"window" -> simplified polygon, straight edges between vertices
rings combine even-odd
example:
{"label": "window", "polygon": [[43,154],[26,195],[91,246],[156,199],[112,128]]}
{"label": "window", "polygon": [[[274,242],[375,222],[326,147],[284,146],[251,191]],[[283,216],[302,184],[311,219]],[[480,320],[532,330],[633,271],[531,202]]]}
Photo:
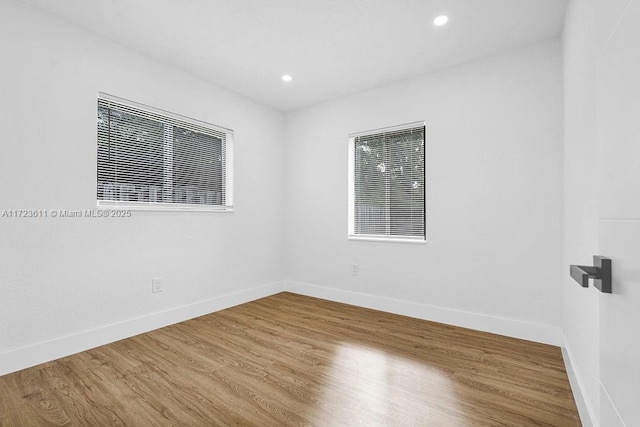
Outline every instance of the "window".
{"label": "window", "polygon": [[425,123],[421,122],[396,127],[350,135],[349,140],[349,237],[353,239],[364,239],[426,242],[425,211]]}
{"label": "window", "polygon": [[99,94],[97,113],[97,198],[99,206],[123,206],[133,208],[203,210],[232,210],[232,176],[233,136],[232,131],[202,122],[103,94]]}

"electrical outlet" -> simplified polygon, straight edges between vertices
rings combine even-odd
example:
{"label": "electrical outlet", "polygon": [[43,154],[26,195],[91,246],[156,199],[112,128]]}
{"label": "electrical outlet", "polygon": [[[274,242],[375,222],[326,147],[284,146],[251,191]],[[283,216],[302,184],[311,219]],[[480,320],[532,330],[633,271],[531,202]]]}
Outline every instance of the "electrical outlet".
{"label": "electrical outlet", "polygon": [[160,278],[153,278],[152,281],[152,292],[155,293],[162,292],[162,279]]}
{"label": "electrical outlet", "polygon": [[352,276],[358,276],[359,272],[359,268],[358,264],[352,264],[351,267],[351,272]]}

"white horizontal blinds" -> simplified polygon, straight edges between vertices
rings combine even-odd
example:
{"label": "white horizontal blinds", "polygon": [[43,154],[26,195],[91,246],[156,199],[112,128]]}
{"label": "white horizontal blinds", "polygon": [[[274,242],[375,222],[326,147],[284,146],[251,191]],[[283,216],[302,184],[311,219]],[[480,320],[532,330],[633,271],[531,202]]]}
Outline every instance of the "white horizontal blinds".
{"label": "white horizontal blinds", "polygon": [[164,127],[163,123],[128,112],[118,110],[99,99],[98,108],[98,166],[97,170],[98,176],[97,196],[98,200],[160,202],[163,186],[163,180],[164,160],[163,156],[164,136]]}
{"label": "white horizontal blinds", "polygon": [[170,204],[175,205],[195,205],[227,207],[226,156],[225,152],[227,132],[112,100],[98,98],[98,174],[97,197],[99,201],[136,205]]}
{"label": "white horizontal blinds", "polygon": [[225,205],[224,161],[225,162],[223,139],[217,138],[180,127],[174,127],[173,138],[173,179],[174,195],[173,199],[175,203],[219,205]]}
{"label": "white horizontal blinds", "polygon": [[353,140],[354,147],[353,196],[353,235],[419,239],[424,240],[425,234],[425,126],[419,126],[355,136]]}

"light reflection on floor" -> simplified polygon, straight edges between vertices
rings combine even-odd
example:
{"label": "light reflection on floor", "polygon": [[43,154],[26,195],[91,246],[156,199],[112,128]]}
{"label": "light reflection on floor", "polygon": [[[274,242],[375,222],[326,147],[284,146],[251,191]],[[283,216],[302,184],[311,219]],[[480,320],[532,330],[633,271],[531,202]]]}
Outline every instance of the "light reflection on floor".
{"label": "light reflection on floor", "polygon": [[[422,362],[376,348],[346,343],[337,345],[327,377],[328,383],[321,398],[324,407],[329,408],[336,414],[335,420],[346,425],[379,425],[381,420],[386,420],[383,425],[459,425],[462,415],[450,376],[445,372]],[[343,414],[345,418],[340,419],[339,414]]]}

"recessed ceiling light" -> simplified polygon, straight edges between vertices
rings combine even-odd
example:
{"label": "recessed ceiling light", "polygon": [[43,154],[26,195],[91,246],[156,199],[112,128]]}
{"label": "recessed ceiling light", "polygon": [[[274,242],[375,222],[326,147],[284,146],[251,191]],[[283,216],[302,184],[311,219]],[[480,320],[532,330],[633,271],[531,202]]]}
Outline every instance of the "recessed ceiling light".
{"label": "recessed ceiling light", "polygon": [[285,82],[289,82],[292,81],[292,76],[287,74],[286,74],[282,76],[282,80]]}
{"label": "recessed ceiling light", "polygon": [[449,20],[449,17],[446,15],[440,15],[434,19],[434,25],[438,26],[442,26],[446,24]]}

